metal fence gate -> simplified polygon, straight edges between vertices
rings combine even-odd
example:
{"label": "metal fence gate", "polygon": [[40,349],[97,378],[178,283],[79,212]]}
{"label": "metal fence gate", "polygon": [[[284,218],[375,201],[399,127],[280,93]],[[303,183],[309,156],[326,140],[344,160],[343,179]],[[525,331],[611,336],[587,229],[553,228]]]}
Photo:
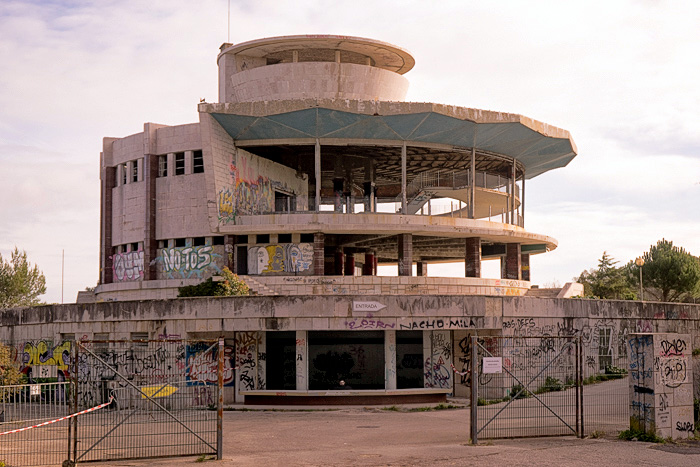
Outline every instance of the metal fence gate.
{"label": "metal fence gate", "polygon": [[472,442],[476,443],[480,438],[503,438],[572,435],[581,436],[599,429],[625,429],[629,422],[628,383],[626,373],[604,374],[592,374],[584,369],[584,350],[579,337],[537,336],[520,337],[506,336],[480,337],[472,336],[471,353],[478,357],[471,360],[471,372],[480,376],[472,379],[471,424]]}
{"label": "metal fence gate", "polygon": [[72,460],[76,463],[90,461],[211,454],[221,458],[223,401],[223,367],[224,351],[223,340],[216,342],[156,341],[113,341],[107,342],[89,341],[77,342],[75,348],[74,371],[77,382],[74,405],[78,411],[108,403],[105,408],[74,418],[72,425]]}
{"label": "metal fence gate", "polygon": [[65,341],[51,354],[51,346],[45,346],[47,351],[30,356],[30,364],[26,365],[29,384],[0,387],[0,460],[9,466],[64,466],[93,461],[197,455],[211,455],[221,459],[222,453],[223,390],[225,360],[224,341],[161,341]]}

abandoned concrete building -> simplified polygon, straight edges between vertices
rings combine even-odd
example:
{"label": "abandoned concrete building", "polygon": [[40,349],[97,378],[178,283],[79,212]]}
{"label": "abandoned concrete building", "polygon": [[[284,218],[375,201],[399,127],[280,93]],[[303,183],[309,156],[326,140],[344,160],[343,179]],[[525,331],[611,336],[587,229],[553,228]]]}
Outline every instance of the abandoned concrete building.
{"label": "abandoned concrete building", "polygon": [[[342,378],[353,391],[376,397],[466,395],[469,377],[455,375],[469,366],[468,350],[464,344],[469,335],[577,335],[584,339],[588,373],[595,373],[625,354],[627,333],[659,331],[698,333],[697,307],[530,297],[530,256],[556,249],[557,240],[525,229],[525,181],[567,164],[578,152],[568,132],[525,116],[431,103],[404,102],[409,83],[404,75],[414,67],[414,57],[397,46],[366,38],[320,35],[278,37],[222,46],[218,56],[219,102],[198,104],[199,122],[175,126],[146,123],[143,132],[122,138],[105,138],[101,158],[101,232],[100,277],[95,302],[21,310],[4,317],[3,337],[18,340],[52,339],[48,350],[66,338],[226,338],[228,400],[247,401],[328,396]],[[255,291],[252,297],[177,299],[178,287],[195,284],[220,273],[225,266],[237,274]],[[464,261],[464,277],[450,278],[427,274],[437,263]],[[482,261],[500,261],[501,278],[481,278]],[[395,265],[395,275],[377,275],[381,265]]]}

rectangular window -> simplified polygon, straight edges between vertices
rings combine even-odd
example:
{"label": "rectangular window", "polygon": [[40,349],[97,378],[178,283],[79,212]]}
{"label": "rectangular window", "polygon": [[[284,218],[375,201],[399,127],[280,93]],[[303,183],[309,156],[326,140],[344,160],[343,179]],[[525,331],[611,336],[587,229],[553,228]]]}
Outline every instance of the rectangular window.
{"label": "rectangular window", "polygon": [[179,239],[175,239],[175,247],[185,247],[186,245],[186,239],[184,238],[177,238]]}
{"label": "rectangular window", "polygon": [[279,234],[278,237],[278,243],[292,243],[292,235],[290,234]]}
{"label": "rectangular window", "polygon": [[131,243],[131,250],[129,251],[138,251],[139,249],[139,243],[137,242],[133,242],[135,243]]}
{"label": "rectangular window", "polygon": [[192,246],[203,246],[206,244],[205,237],[194,237],[193,240]]}
{"label": "rectangular window", "polygon": [[269,234],[258,234],[256,237],[256,243],[259,244],[267,244],[270,242],[270,238]]}
{"label": "rectangular window", "polygon": [[195,150],[197,151],[193,151],[193,173],[204,173],[203,155],[201,150]]}
{"label": "rectangular window", "polygon": [[161,155],[159,156],[158,157],[158,177],[166,177],[168,174],[168,160],[167,155]]}
{"label": "rectangular window", "polygon": [[216,236],[212,237],[212,244],[215,245],[224,245],[224,236]]}
{"label": "rectangular window", "polygon": [[[384,389],[385,360],[383,331],[309,331],[307,341],[309,373],[309,390],[356,389]],[[344,385],[339,384],[342,379]]]}
{"label": "rectangular window", "polygon": [[184,175],[185,173],[185,153],[176,153],[175,156],[175,175]]}
{"label": "rectangular window", "polygon": [[276,191],[274,192],[275,200],[275,212],[288,212],[292,211],[293,200],[292,196],[286,193]]}
{"label": "rectangular window", "polygon": [[314,243],[314,234],[301,234],[300,237],[300,242],[303,243]]}
{"label": "rectangular window", "polygon": [[132,162],[132,168],[131,181],[134,182],[138,182],[139,178],[138,177],[138,160],[136,160]]}
{"label": "rectangular window", "polygon": [[125,163],[121,165],[122,169],[122,177],[121,184],[123,185],[127,183],[128,177],[128,164]]}

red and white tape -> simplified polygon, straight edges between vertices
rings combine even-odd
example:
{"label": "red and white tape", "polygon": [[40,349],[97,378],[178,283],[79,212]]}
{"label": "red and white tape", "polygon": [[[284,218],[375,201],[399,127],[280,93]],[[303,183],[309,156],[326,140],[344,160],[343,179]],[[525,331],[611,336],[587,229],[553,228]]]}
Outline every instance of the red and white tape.
{"label": "red and white tape", "polygon": [[81,415],[98,410],[105,407],[109,405],[113,402],[113,398],[111,395],[109,401],[100,405],[87,409],[83,411],[53,420],[41,423],[42,424],[35,425],[13,430],[8,431],[0,433],[0,437],[1,436],[9,434],[21,432],[51,424],[62,421]]}
{"label": "red and white tape", "polygon": [[470,370],[463,371],[461,372],[456,369],[452,363],[451,366],[454,372],[459,375],[462,376],[464,376],[470,373]]}

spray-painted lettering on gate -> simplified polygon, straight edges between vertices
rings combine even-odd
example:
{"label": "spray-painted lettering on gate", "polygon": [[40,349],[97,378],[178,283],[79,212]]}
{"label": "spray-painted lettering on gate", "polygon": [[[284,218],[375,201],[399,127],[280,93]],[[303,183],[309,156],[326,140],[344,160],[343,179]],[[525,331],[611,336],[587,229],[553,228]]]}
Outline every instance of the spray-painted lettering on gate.
{"label": "spray-painted lettering on gate", "polygon": [[[218,384],[218,346],[211,346],[211,344],[206,342],[198,342],[187,346],[186,352],[187,358],[187,372],[186,374],[188,385],[209,384]],[[234,372],[232,363],[233,359],[233,347],[229,346],[224,346],[224,364],[223,379],[224,385],[229,386],[234,385]]]}

